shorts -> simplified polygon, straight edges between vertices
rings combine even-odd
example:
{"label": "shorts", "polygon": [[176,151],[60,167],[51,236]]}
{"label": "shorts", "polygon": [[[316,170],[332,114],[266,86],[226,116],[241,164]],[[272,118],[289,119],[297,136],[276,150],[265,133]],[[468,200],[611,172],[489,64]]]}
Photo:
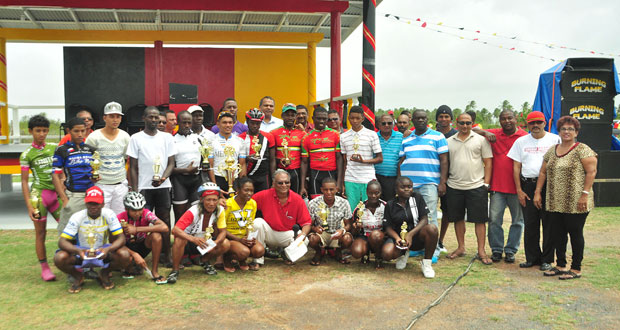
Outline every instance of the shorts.
{"label": "shorts", "polygon": [[[412,246],[408,249],[411,251],[417,251],[421,250],[425,248],[425,242],[421,240],[419,232],[417,234],[413,236]],[[385,244],[389,244],[387,243],[395,244],[395,242],[392,237],[388,237],[385,241],[384,245]]]}
{"label": "shorts", "polygon": [[486,186],[482,186],[474,189],[464,190],[455,189],[448,187],[446,195],[448,210],[448,222],[455,222],[464,220],[465,216],[465,209],[467,212],[467,222],[476,223],[484,223],[488,222],[488,192]]}
{"label": "shorts", "polygon": [[72,215],[77,212],[86,209],[86,205],[84,200],[86,193],[84,192],[73,192],[66,190],[65,192],[69,200],[67,204],[63,206],[60,213],[60,217],[57,228],[58,235],[62,234]]}
{"label": "shorts", "polygon": [[202,255],[198,250],[196,245],[193,243],[188,241],[185,246],[184,253],[190,256],[198,255]]}
{"label": "shorts", "polygon": [[198,196],[197,191],[202,183],[201,175],[184,175],[180,174],[178,175],[174,175],[170,177],[172,186],[172,204],[177,205],[182,205],[188,203],[192,203],[198,200]]}
{"label": "shorts", "polygon": [[170,188],[159,188],[155,189],[144,189],[139,192],[145,197],[146,203],[145,207],[150,211],[154,212],[156,208],[160,209],[161,208],[170,209],[171,203],[170,192]]}
{"label": "shorts", "polygon": [[298,169],[286,169],[290,176],[291,184],[290,189],[295,192],[299,194],[300,184],[300,168],[296,168]]}
{"label": "shorts", "polygon": [[151,249],[147,247],[145,243],[146,241],[147,240],[142,240],[138,242],[135,241],[127,242],[126,245],[130,250],[137,253],[143,258],[147,256],[151,253]]}
{"label": "shorts", "polygon": [[339,240],[330,238],[335,233],[328,233],[327,231],[323,231],[320,235],[316,233],[312,234],[317,235],[321,238],[321,241],[320,246],[324,247],[333,248],[338,248],[339,246]]}
{"label": "shorts", "polygon": [[124,181],[114,184],[103,184],[97,183],[96,185],[101,188],[104,193],[104,199],[105,207],[111,209],[117,214],[122,213],[125,209],[123,201],[125,196],[128,191],[128,187],[127,180],[122,180]]}
{"label": "shorts", "polygon": [[40,218],[35,221],[40,222],[46,222],[48,212],[52,213],[52,215],[58,223],[60,215],[60,211],[62,203],[59,197],[54,190],[43,189],[39,192],[38,196],[40,201],[38,208],[40,214]]}
{"label": "shorts", "polygon": [[337,170],[328,171],[324,171],[311,169],[310,171],[309,186],[308,192],[312,198],[313,198],[321,194],[321,189],[322,183],[325,178],[332,178],[337,180]]}

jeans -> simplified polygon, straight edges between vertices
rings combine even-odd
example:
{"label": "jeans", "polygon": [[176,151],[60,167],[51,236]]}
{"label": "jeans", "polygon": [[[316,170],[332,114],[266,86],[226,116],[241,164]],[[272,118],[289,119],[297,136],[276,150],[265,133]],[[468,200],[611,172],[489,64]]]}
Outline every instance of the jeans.
{"label": "jeans", "polygon": [[428,223],[438,226],[437,217],[437,210],[438,198],[437,185],[431,184],[427,184],[414,188],[414,191],[420,194],[423,198],[430,212],[428,216]]}
{"label": "jeans", "polygon": [[[520,245],[520,241],[524,226],[523,213],[518,198],[517,194],[513,194],[497,192],[492,191],[490,202],[490,220],[488,236],[489,244],[493,253],[511,253],[516,254]],[[504,248],[504,234],[502,226],[503,222],[503,217],[507,205],[509,208],[512,220],[508,235],[508,239]]]}

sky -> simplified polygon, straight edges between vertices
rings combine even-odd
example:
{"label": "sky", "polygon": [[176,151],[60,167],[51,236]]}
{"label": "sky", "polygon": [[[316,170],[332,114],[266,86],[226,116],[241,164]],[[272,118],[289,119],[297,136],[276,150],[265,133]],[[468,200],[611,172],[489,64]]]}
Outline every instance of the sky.
{"label": "sky", "polygon": [[[444,103],[453,108],[464,108],[471,100],[475,100],[479,108],[494,109],[506,99],[517,108],[524,102],[533,103],[540,73],[557,63],[550,60],[518,53],[519,50],[560,61],[569,57],[583,57],[594,56],[583,52],[560,50],[559,46],[616,54],[615,60],[620,60],[620,43],[616,35],[620,29],[620,0],[587,1],[554,1],[422,0],[385,0],[377,7],[376,28],[376,108],[390,109],[399,107],[433,109]],[[9,103],[19,105],[64,105],[62,44],[7,43]],[[342,45],[342,77],[341,90],[343,94],[361,92],[362,34],[359,26]],[[330,48],[317,48],[317,100],[329,98]],[[488,36],[493,33],[518,37],[514,40]],[[556,49],[524,41],[531,41],[555,45]],[[434,32],[429,29],[437,29],[459,35],[457,36]],[[461,38],[478,38],[494,46]],[[63,118],[62,110],[58,110],[52,117]],[[386,18],[385,14],[398,15],[401,19]],[[463,31],[448,28],[447,26],[464,27]],[[427,22],[427,28],[419,27],[423,22]],[[20,111],[20,117],[30,113]],[[616,104],[620,103],[620,98],[616,98]],[[411,18],[411,25],[405,22]],[[515,47],[515,51],[506,50]]]}

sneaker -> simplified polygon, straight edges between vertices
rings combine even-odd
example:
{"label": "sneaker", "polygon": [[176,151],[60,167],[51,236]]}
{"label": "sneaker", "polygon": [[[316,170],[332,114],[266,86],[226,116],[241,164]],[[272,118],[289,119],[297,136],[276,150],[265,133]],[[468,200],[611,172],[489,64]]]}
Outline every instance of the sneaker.
{"label": "sneaker", "polygon": [[203,266],[205,273],[205,274],[210,275],[217,275],[217,272],[215,268],[208,262],[206,262]]}
{"label": "sneaker", "polygon": [[506,253],[505,256],[504,261],[507,263],[514,263],[515,261],[515,255],[512,253]]}
{"label": "sneaker", "polygon": [[409,251],[409,255],[410,257],[414,257],[423,256],[425,252],[425,251],[423,248],[422,250],[414,251]]}
{"label": "sneaker", "polygon": [[547,271],[552,269],[552,265],[548,263],[542,263],[540,266],[540,270],[543,271]]}
{"label": "sneaker", "polygon": [[421,269],[423,274],[425,278],[434,278],[435,276],[435,272],[432,267],[432,260],[430,259],[423,259],[420,264],[421,264]]}
{"label": "sneaker", "polygon": [[440,251],[440,253],[448,253],[447,249],[444,246],[442,242],[438,242],[438,246]]}
{"label": "sneaker", "polygon": [[177,271],[175,270],[170,273],[167,278],[167,283],[170,284],[174,284],[177,282],[179,275],[179,271]]}
{"label": "sneaker", "polygon": [[407,261],[409,257],[409,253],[407,252],[404,253],[404,254],[396,259],[396,263],[395,267],[400,270],[405,269],[407,262]]}
{"label": "sneaker", "polygon": [[500,252],[493,252],[491,258],[491,259],[493,262],[497,262],[501,261],[502,257],[502,253]]}

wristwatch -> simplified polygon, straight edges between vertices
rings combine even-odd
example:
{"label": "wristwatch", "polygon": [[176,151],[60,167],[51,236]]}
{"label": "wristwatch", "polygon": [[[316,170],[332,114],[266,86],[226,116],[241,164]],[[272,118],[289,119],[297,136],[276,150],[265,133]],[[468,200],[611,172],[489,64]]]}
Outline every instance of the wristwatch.
{"label": "wristwatch", "polygon": [[488,190],[490,185],[488,183],[484,183],[485,188]]}

